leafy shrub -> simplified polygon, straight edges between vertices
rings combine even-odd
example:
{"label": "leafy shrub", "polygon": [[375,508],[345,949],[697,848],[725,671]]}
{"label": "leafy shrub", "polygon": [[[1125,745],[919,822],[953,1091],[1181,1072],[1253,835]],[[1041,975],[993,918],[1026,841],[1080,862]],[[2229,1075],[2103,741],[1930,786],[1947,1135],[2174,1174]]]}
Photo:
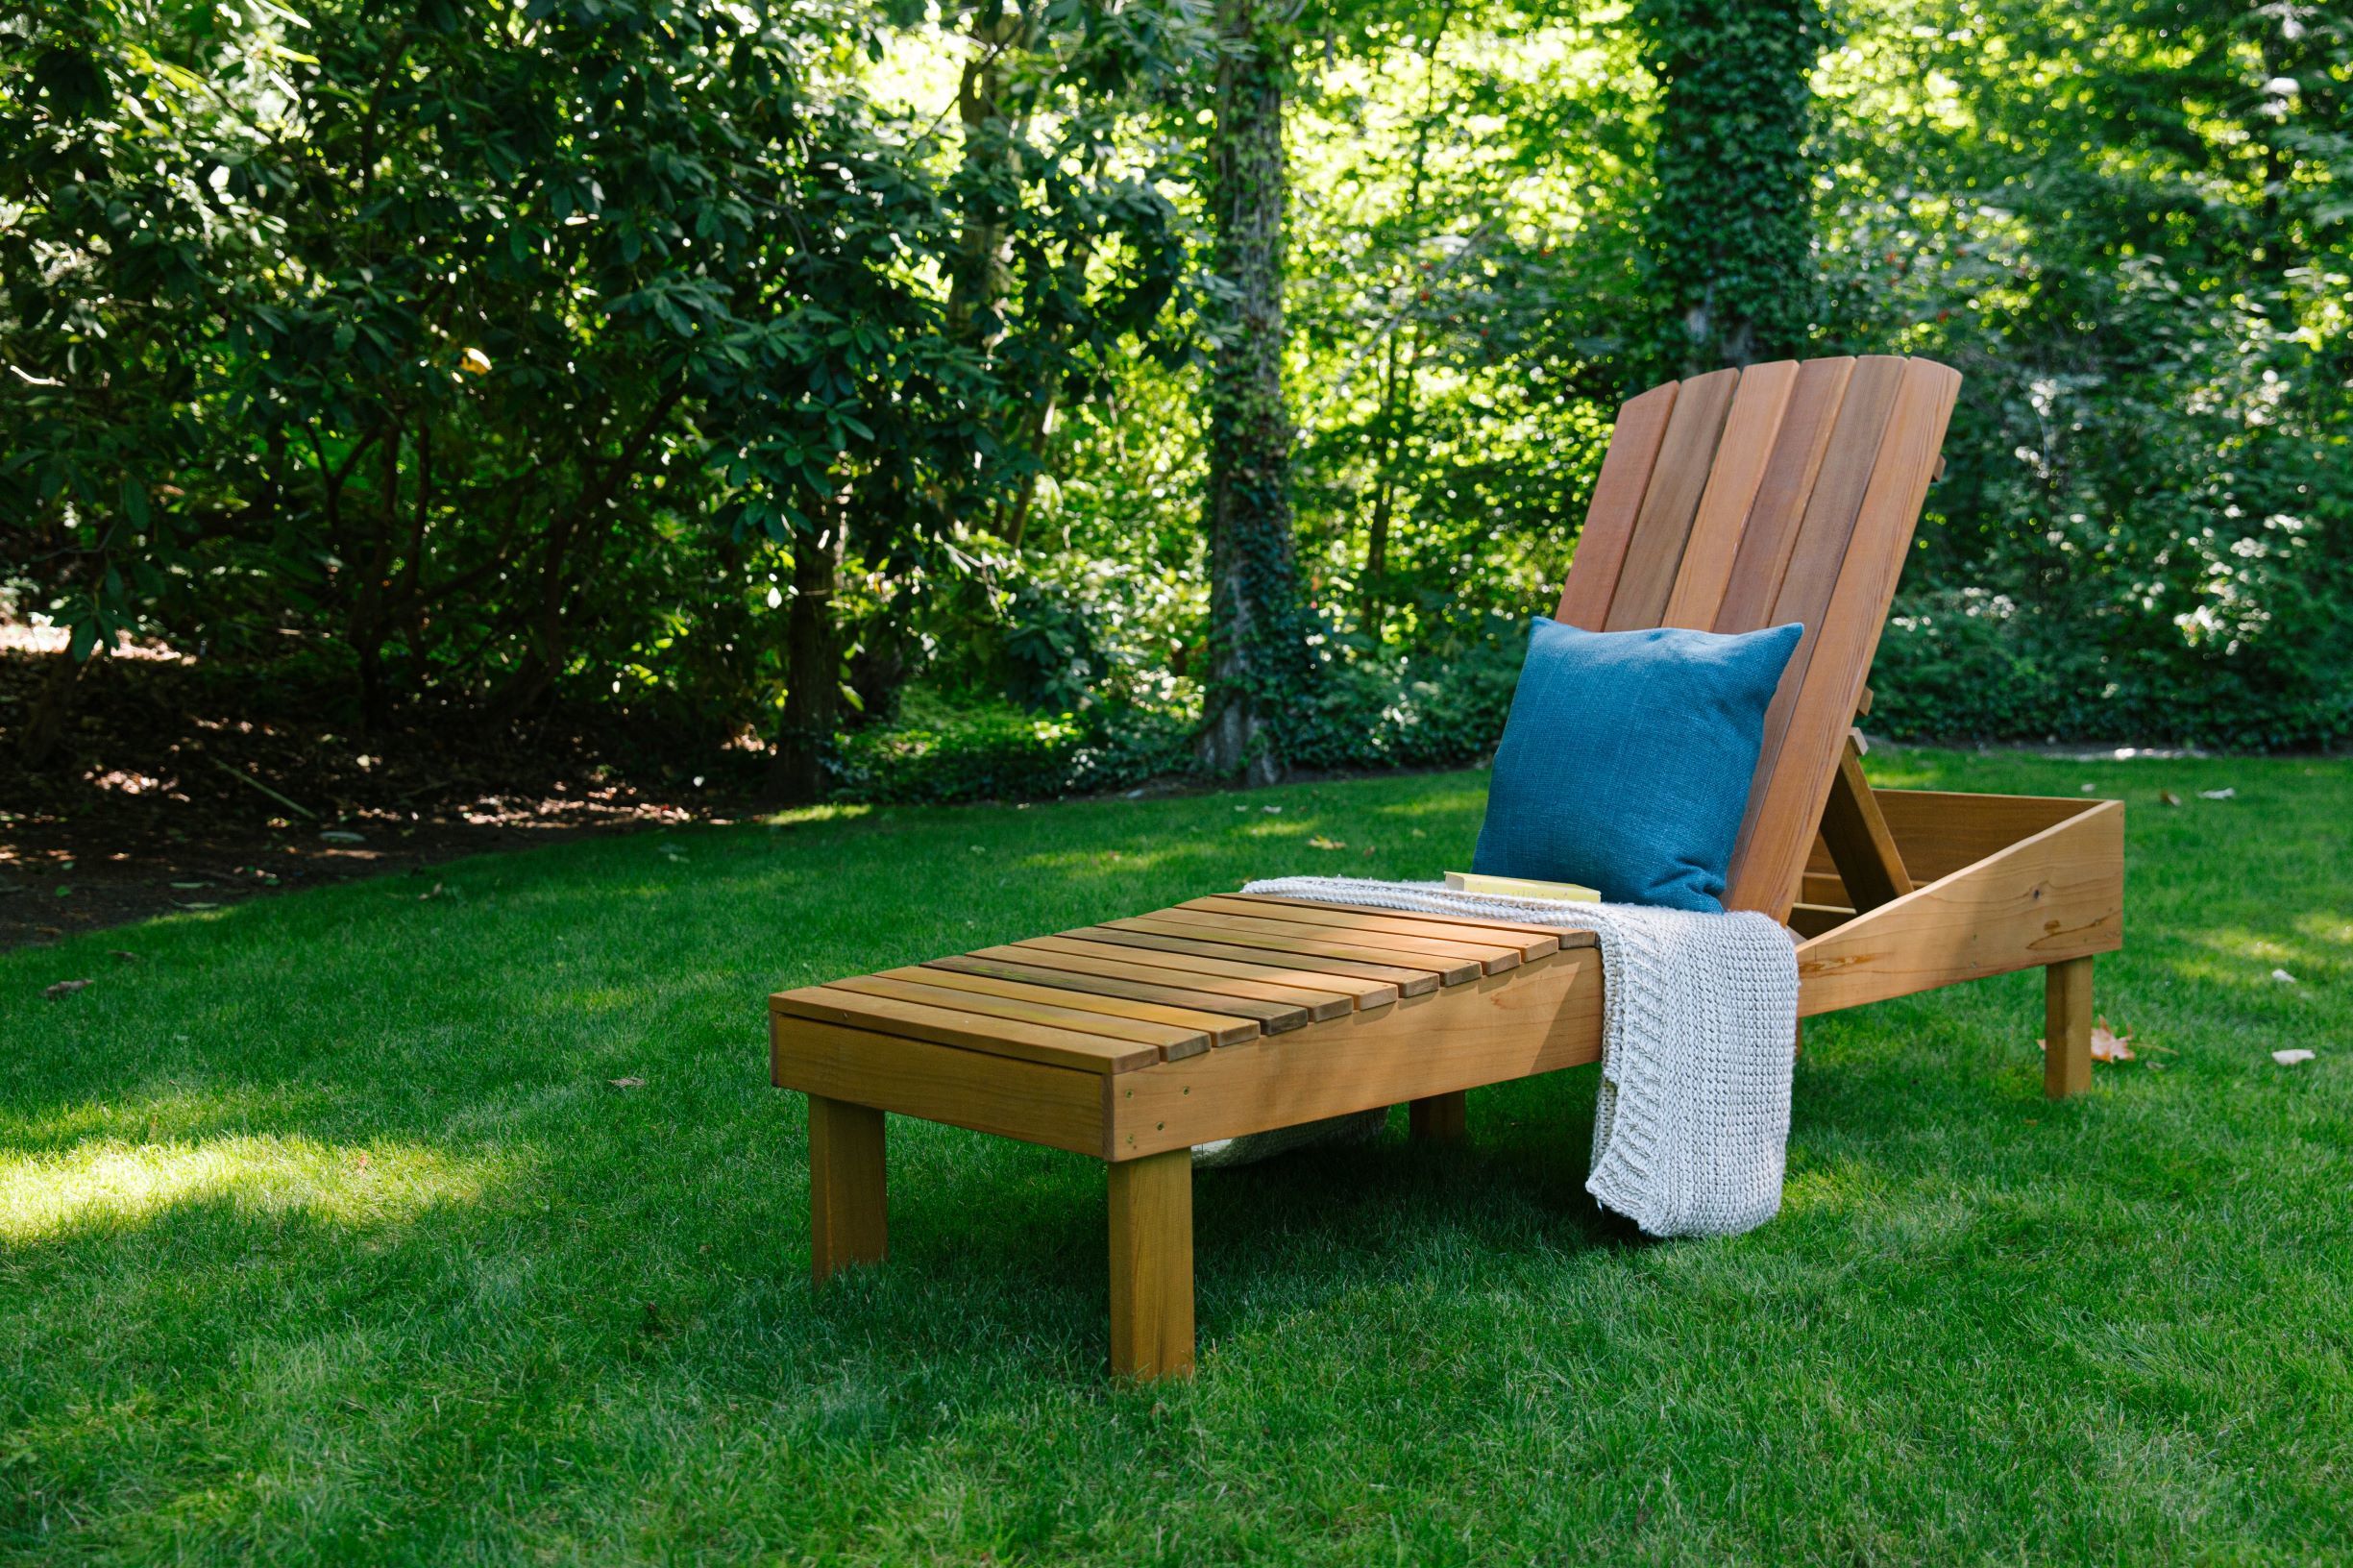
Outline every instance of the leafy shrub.
{"label": "leafy shrub", "polygon": [[1458,647],[1445,651],[1406,654],[1351,650],[1326,661],[1312,689],[1284,705],[1281,743],[1291,765],[1311,770],[1436,766],[1468,762],[1491,752],[1502,734],[1525,649],[1524,623],[1502,616],[1489,616]]}
{"label": "leafy shrub", "polygon": [[1082,713],[1038,714],[996,700],[955,708],[920,693],[910,695],[898,723],[856,732],[843,741],[837,766],[837,794],[846,798],[891,803],[942,804],[992,799],[1043,797],[1121,788],[1189,769],[1189,727],[1176,717],[1140,708],[1098,706]]}
{"label": "leafy shrub", "polygon": [[2263,751],[2338,747],[2353,740],[2353,674],[2330,638],[2276,638],[2236,647],[2188,644],[2104,617],[2069,618],[2033,614],[1980,589],[1906,595],[1883,636],[1872,674],[1875,730],[1914,740],[2178,743],[2236,750]]}

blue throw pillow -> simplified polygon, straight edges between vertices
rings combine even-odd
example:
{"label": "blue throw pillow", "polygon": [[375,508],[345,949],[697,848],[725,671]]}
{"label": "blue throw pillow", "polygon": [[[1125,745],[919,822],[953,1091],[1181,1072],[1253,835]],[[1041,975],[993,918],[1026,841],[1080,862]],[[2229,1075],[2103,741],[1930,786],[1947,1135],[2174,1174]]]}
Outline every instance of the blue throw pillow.
{"label": "blue throw pillow", "polygon": [[1540,617],[1532,621],[1529,650],[1494,763],[1486,812],[1472,864],[1478,873],[1574,883],[1595,888],[1605,900],[1716,913],[1760,753],[1765,715],[1804,627],[1800,623],[1735,636],[1671,628],[1595,634]]}

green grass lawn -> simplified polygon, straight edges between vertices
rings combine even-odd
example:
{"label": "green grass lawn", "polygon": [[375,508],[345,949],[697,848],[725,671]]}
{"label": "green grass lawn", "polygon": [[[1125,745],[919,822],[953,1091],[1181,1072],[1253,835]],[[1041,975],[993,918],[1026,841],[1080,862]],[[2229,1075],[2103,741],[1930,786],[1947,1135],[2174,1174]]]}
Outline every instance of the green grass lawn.
{"label": "green grass lawn", "polygon": [[[770,990],[1102,919],[1290,870],[1427,876],[1465,861],[1483,801],[1483,775],[1400,777],[1228,796],[933,811],[892,809],[586,843],[151,923],[0,958],[0,1553],[6,1560],[1521,1563],[1525,1561],[2344,1561],[2353,1541],[2353,765],[2293,761],[2077,763],[1881,750],[1880,782],[2075,796],[2085,784],[2131,802],[2127,952],[2100,962],[2100,1009],[2142,1051],[2066,1105],[2040,1098],[2041,976],[2014,975],[1809,1023],[1781,1218],[1737,1240],[1654,1244],[1599,1216],[1582,1191],[1592,1068],[1473,1093],[1468,1145],[1433,1151],[1389,1139],[1198,1180],[1200,1378],[1189,1386],[1108,1385],[1101,1164],[929,1124],[892,1122],[893,1261],[811,1299],[802,1103],[765,1085],[764,997]],[[87,975],[96,985],[52,1003],[42,988]]]}

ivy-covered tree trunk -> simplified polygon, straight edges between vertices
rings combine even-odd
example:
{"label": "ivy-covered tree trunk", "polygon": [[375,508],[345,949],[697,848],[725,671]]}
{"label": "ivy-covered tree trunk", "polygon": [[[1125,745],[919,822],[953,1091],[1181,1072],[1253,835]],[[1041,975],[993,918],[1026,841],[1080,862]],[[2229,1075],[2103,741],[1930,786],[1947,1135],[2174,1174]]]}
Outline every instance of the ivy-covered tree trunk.
{"label": "ivy-covered tree trunk", "polygon": [[1279,695],[1304,675],[1288,490],[1289,426],[1283,384],[1283,231],[1287,175],[1283,139],[1284,88],[1290,45],[1287,15],[1269,0],[1219,0],[1221,52],[1213,152],[1214,268],[1232,293],[1217,324],[1210,403],[1207,515],[1211,576],[1210,665],[1199,755],[1205,769],[1256,785],[1273,782],[1282,771],[1269,722]]}
{"label": "ivy-covered tree trunk", "polygon": [[1806,336],[1812,294],[1813,193],[1807,149],[1812,95],[1811,76],[1826,37],[1818,0],[1637,0],[1646,62],[1665,89],[1654,159],[1655,193],[1644,226],[1659,309],[1666,318],[1660,345],[1668,373],[1686,375],[1796,354]]}
{"label": "ivy-covered tree trunk", "polygon": [[802,534],[794,541],[791,600],[786,612],[786,698],[769,772],[769,794],[780,804],[804,804],[822,799],[826,785],[824,759],[837,728],[841,657],[834,600],[846,545],[845,528],[839,517],[828,517],[819,523],[821,531]]}

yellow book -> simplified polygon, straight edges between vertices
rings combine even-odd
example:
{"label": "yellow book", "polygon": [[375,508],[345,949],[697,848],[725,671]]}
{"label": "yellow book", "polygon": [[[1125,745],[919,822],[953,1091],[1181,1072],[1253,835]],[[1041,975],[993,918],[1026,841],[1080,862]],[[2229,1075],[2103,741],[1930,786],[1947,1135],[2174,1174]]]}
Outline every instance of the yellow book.
{"label": "yellow book", "polygon": [[1575,884],[1451,871],[1445,874],[1445,884],[1448,890],[1497,896],[1566,902],[1600,902],[1597,890]]}

